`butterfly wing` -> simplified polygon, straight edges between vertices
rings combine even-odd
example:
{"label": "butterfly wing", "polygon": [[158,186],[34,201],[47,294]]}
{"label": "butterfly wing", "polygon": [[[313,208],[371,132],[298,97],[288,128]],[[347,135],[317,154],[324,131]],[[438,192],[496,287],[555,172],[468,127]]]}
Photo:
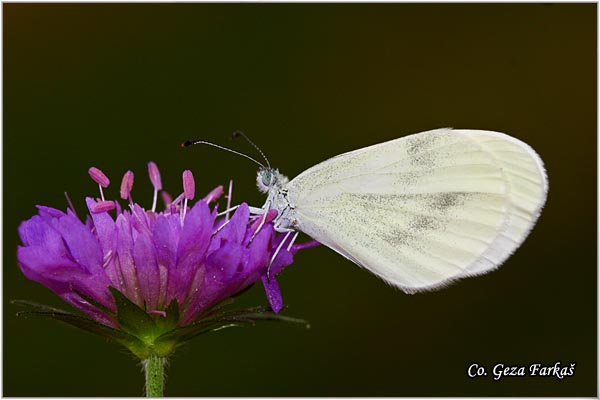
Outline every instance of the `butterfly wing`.
{"label": "butterfly wing", "polygon": [[436,288],[463,277],[486,273],[502,264],[522,243],[537,220],[547,195],[547,180],[541,159],[528,145],[505,134],[488,131],[440,129],[408,136],[340,155],[310,168],[288,183],[288,197],[300,230],[390,283],[409,293]]}

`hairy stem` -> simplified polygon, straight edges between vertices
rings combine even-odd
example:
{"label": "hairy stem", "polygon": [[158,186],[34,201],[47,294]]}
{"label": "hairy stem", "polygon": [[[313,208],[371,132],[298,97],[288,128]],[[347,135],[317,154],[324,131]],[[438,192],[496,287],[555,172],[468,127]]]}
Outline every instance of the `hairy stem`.
{"label": "hairy stem", "polygon": [[158,356],[153,354],[143,362],[145,374],[146,390],[146,397],[163,397],[164,383],[164,371],[166,362],[166,358]]}

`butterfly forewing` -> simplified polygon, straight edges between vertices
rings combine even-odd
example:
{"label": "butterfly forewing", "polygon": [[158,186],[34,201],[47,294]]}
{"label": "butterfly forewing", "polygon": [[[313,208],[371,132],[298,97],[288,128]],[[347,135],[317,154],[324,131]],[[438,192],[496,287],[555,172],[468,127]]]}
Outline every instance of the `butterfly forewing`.
{"label": "butterfly forewing", "polygon": [[442,129],[409,136],[340,155],[309,169],[290,182],[287,187],[299,229],[389,282],[409,292],[436,288],[460,277],[484,273],[500,265],[522,242],[535,222],[545,200],[547,185],[541,160],[529,146],[509,136],[494,132]]}

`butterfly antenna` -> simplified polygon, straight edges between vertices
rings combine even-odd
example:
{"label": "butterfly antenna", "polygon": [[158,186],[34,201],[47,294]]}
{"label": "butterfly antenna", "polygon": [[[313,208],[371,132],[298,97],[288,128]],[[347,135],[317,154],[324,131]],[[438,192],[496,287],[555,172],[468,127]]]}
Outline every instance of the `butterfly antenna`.
{"label": "butterfly antenna", "polygon": [[207,141],[201,140],[189,140],[180,145],[183,147],[188,147],[194,145],[203,144],[211,146],[239,155],[248,159],[254,162],[263,168],[265,168],[265,166],[264,165],[253,158],[243,153],[230,149],[226,147],[215,144]]}
{"label": "butterfly antenna", "polygon": [[266,162],[267,165],[270,170],[271,166],[269,161],[261,149],[251,140],[249,138],[247,135],[240,131],[236,131],[234,132],[233,132],[232,136],[234,139],[241,136],[242,137],[256,149],[261,155]]}

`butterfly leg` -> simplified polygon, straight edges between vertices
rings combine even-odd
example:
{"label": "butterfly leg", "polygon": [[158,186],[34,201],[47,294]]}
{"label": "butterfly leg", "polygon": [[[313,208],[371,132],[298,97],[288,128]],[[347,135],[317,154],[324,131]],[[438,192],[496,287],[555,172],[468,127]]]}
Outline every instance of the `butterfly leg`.
{"label": "butterfly leg", "polygon": [[[228,193],[226,197],[227,199],[227,209],[228,211],[231,207],[232,192],[233,180],[230,180],[229,184]],[[225,217],[226,221],[229,221],[229,212],[227,212]]]}
{"label": "butterfly leg", "polygon": [[288,243],[288,247],[285,249],[289,252],[290,251],[300,232],[298,231],[296,231],[289,244]]}
{"label": "butterfly leg", "polygon": [[260,215],[265,213],[266,212],[265,209],[257,207],[249,206],[249,210],[251,214]]}
{"label": "butterfly leg", "polygon": [[278,246],[275,251],[269,262],[268,266],[267,267],[267,279],[271,280],[270,279],[270,269],[275,259],[281,250],[281,249],[292,232],[291,228],[285,235],[283,239]]}
{"label": "butterfly leg", "polygon": [[252,235],[249,241],[248,246],[250,245],[256,236],[260,231],[264,225],[267,217],[270,204],[269,200],[265,203],[265,207],[260,209],[253,207],[251,207],[251,213],[253,208],[255,210],[260,210],[260,212],[256,212],[257,214],[261,214],[262,213],[261,221],[259,225],[255,231]]}
{"label": "butterfly leg", "polygon": [[229,219],[227,220],[211,235],[214,236],[218,233],[227,225],[228,225],[231,220]]}
{"label": "butterfly leg", "polygon": [[[262,214],[266,215],[266,214],[262,208],[252,207],[250,205],[249,209],[251,214],[261,215]],[[226,215],[230,212],[236,210],[241,205],[236,205],[236,206],[228,208],[228,209],[222,212],[217,214],[217,216],[221,216]],[[211,235],[213,236],[215,235],[223,229],[231,220],[227,218],[226,217],[226,221]],[[262,222],[261,226],[259,226],[257,230],[253,235],[248,245],[250,245],[250,244],[258,232],[264,223],[265,222]],[[262,218],[265,219],[264,215]]]}
{"label": "butterfly leg", "polygon": [[218,217],[225,215],[228,215],[230,212],[235,210],[241,206],[239,205],[235,205],[237,206],[231,207],[227,209],[222,212],[218,213],[217,216]]}
{"label": "butterfly leg", "polygon": [[[265,211],[262,208],[249,206],[249,210],[251,214],[258,215],[264,214]],[[218,217],[225,215],[235,210],[241,206],[239,205],[235,205],[237,206],[230,207],[223,211],[217,214]]]}

